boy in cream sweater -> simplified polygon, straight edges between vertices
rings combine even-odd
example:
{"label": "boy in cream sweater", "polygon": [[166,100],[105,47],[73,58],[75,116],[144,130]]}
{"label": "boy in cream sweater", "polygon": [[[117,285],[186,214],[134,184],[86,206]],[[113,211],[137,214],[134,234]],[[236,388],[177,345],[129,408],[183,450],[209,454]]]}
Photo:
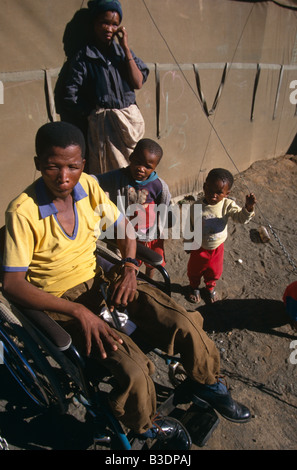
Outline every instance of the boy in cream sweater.
{"label": "boy in cream sweater", "polygon": [[[201,199],[199,199],[193,204],[202,204],[202,240],[201,247],[196,250],[194,244],[190,252],[190,257],[188,263],[187,271],[190,287],[190,291],[188,300],[193,303],[199,303],[201,299],[199,287],[203,276],[210,303],[218,300],[218,296],[215,290],[216,282],[221,277],[223,270],[224,248],[224,243],[227,237],[227,230],[228,220],[230,217],[236,222],[244,224],[249,222],[254,215],[254,207],[256,203],[255,195],[252,193],[246,196],[245,206],[241,208],[234,201],[228,197],[233,184],[233,176],[228,170],[217,168],[210,171],[203,186],[204,194]],[[191,212],[191,225],[193,229],[195,223],[201,223],[201,220],[194,220],[194,209]]]}

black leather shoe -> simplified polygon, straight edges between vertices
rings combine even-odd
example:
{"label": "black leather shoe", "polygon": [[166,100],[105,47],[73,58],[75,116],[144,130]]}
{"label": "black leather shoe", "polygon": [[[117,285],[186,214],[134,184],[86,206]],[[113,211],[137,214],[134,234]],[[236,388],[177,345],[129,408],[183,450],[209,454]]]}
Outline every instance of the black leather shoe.
{"label": "black leather shoe", "polygon": [[197,383],[193,385],[193,395],[192,399],[195,404],[203,408],[211,407],[220,413],[224,418],[237,423],[243,423],[247,422],[252,418],[249,410],[246,406],[234,401],[226,387],[222,382],[219,382],[212,386],[203,385]]}
{"label": "black leather shoe", "polygon": [[183,425],[177,420],[173,418],[169,417],[159,417],[153,421],[153,427],[145,433],[137,437],[140,439],[154,439],[157,441],[157,445],[158,449],[169,450],[190,450],[192,443],[191,436]]}

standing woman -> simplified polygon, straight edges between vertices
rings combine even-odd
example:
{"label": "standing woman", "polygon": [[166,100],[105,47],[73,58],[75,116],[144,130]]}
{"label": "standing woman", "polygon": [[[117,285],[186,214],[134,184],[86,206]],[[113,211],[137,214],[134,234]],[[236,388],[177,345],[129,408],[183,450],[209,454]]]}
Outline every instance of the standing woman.
{"label": "standing woman", "polygon": [[149,71],[146,65],[134,53],[129,47],[127,30],[121,25],[122,17],[122,9],[119,0],[90,0],[88,4],[92,33],[90,42],[81,49],[72,60],[68,69],[62,99],[64,108],[74,121],[84,118],[88,120],[88,150],[87,169],[88,173],[104,173],[112,169],[127,166],[129,157],[138,141],[143,137],[145,127],[142,115],[136,103],[135,89],[140,89],[148,77]]}

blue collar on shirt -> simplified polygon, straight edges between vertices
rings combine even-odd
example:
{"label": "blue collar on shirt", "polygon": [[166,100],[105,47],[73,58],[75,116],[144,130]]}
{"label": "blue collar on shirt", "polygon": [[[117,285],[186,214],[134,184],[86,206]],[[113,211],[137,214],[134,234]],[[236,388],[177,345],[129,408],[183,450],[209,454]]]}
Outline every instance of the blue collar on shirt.
{"label": "blue collar on shirt", "polygon": [[157,179],[158,179],[158,174],[154,171],[146,180],[142,181],[134,180],[139,186],[144,186],[149,183]]}
{"label": "blue collar on shirt", "polygon": [[[58,211],[54,204],[50,199],[46,189],[46,186],[42,177],[37,180],[36,185],[36,192],[37,200],[41,217],[43,219],[51,215],[57,214]],[[78,182],[73,190],[73,197],[74,203],[88,196],[80,183]]]}

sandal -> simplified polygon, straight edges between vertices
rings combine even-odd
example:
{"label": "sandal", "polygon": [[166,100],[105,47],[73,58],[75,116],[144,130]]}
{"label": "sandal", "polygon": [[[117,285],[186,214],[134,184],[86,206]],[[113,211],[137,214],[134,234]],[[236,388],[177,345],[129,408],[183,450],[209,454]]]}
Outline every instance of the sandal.
{"label": "sandal", "polygon": [[208,300],[211,302],[209,303],[213,303],[219,300],[219,298],[217,293],[214,288],[212,291],[207,291],[208,293]]}
{"label": "sandal", "polygon": [[191,289],[189,294],[188,295],[188,301],[192,303],[200,303],[201,299],[200,290],[198,289],[189,288]]}

